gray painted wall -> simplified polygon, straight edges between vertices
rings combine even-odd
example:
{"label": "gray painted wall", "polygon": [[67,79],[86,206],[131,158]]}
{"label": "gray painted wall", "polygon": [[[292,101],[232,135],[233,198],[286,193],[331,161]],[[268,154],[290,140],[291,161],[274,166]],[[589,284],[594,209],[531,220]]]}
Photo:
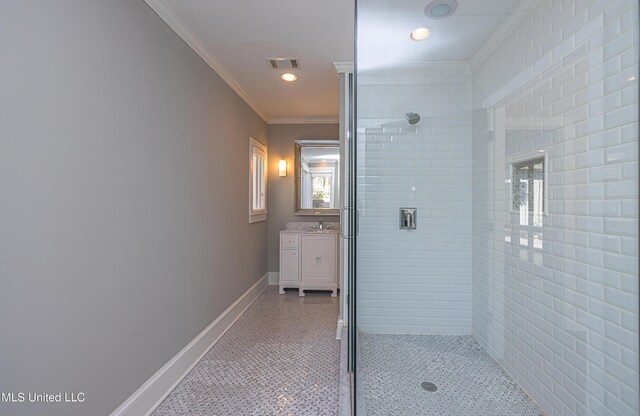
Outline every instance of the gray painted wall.
{"label": "gray painted wall", "polygon": [[[339,136],[339,126],[335,124],[320,124],[314,125],[268,125],[269,146],[268,151],[269,156],[268,203],[268,267],[271,272],[279,272],[279,231],[285,228],[286,222],[297,221],[338,221],[338,216],[324,217],[294,216],[294,142],[298,139],[314,140],[331,139],[337,140]],[[278,162],[283,156],[288,162],[287,177],[278,177]]]}
{"label": "gray painted wall", "polygon": [[267,222],[248,225],[248,136],[266,141],[267,126],[142,0],[88,1],[1,1],[0,6],[0,285],[0,392],[85,392],[86,402],[80,405],[12,405],[0,403],[1,415],[105,415],[113,410],[232,303],[267,271]]}

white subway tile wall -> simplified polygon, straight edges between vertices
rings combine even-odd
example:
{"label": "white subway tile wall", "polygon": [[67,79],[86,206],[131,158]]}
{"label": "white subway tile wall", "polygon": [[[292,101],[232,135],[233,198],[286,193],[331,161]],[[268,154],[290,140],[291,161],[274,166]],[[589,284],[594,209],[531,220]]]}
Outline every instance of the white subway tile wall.
{"label": "white subway tile wall", "polygon": [[[638,4],[636,0],[543,0],[524,16],[521,22],[472,74],[473,104],[473,221],[472,269],[473,273],[473,333],[479,342],[551,416],[638,415],[638,104]],[[547,196],[542,228],[525,225],[509,207],[509,163],[536,154],[546,154]],[[529,243],[536,234],[539,245]]]}
{"label": "white subway tile wall", "polygon": [[[359,216],[357,304],[358,327],[362,332],[383,333],[437,334],[471,334],[471,185],[471,79],[467,63],[393,71],[383,70],[368,70],[358,72],[358,185],[357,192]],[[417,230],[399,230],[399,211],[400,207],[417,208]],[[421,122],[412,126],[404,118],[407,111],[421,114]]]}

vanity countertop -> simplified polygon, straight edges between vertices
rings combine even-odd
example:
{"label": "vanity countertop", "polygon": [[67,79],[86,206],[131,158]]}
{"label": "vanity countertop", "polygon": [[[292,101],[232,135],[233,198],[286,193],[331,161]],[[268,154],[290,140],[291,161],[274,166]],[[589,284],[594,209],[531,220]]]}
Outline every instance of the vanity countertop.
{"label": "vanity countertop", "polygon": [[280,233],[309,233],[326,234],[339,233],[339,223],[337,222],[323,223],[323,229],[319,229],[319,222],[287,222],[285,229],[280,231]]}
{"label": "vanity countertop", "polygon": [[303,234],[301,233],[320,234],[331,234],[335,233],[335,234],[339,233],[339,231],[334,229],[285,229],[280,231],[280,233],[296,233]]}

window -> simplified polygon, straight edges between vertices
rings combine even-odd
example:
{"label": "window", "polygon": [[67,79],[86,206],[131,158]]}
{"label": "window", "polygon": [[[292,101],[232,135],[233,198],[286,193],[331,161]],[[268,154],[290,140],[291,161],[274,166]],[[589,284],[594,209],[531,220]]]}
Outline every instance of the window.
{"label": "window", "polygon": [[519,213],[521,225],[532,225],[539,228],[543,225],[544,203],[544,195],[545,161],[543,157],[512,164],[512,208],[515,212]]}
{"label": "window", "polygon": [[249,138],[249,176],[250,180],[249,189],[250,193],[249,210],[249,223],[253,223],[267,220],[266,199],[267,153],[267,147],[253,138]]}

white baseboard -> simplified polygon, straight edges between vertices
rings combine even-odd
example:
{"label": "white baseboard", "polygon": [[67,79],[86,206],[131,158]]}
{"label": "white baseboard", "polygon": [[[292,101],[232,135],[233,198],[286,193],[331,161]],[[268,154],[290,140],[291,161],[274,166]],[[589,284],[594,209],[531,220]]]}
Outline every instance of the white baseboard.
{"label": "white baseboard", "polygon": [[275,285],[275,286],[279,285],[279,272],[268,272],[268,284],[271,285]]}
{"label": "white baseboard", "polygon": [[341,341],[343,329],[345,327],[345,323],[343,319],[339,319],[337,322],[337,326],[336,339]]}
{"label": "white baseboard", "polygon": [[199,334],[186,346],[150,378],[136,391],[116,409],[109,416],[149,416],[155,409],[222,336],[236,321],[266,288],[268,283],[268,274],[266,273],[259,280],[222,313],[206,328]]}

